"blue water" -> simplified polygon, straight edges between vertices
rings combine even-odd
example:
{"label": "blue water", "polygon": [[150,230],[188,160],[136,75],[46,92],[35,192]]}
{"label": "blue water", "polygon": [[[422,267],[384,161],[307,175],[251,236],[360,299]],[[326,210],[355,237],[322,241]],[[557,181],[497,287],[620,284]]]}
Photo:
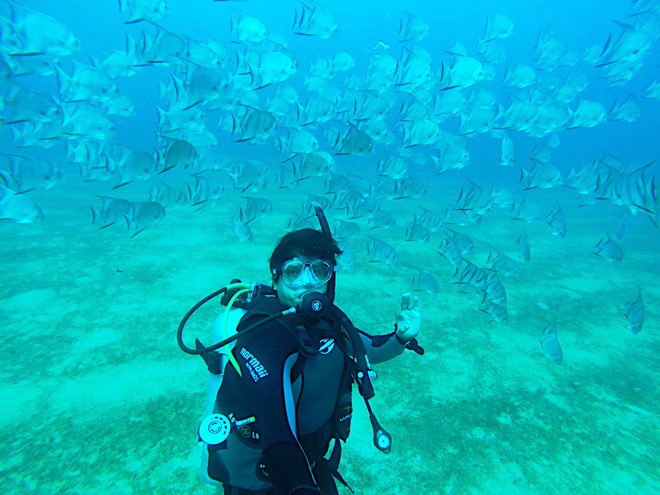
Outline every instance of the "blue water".
{"label": "blue water", "polygon": [[[357,262],[340,274],[337,302],[361,328],[376,333],[390,332],[402,292],[417,289],[411,280],[421,270],[434,276],[438,290],[418,291],[424,320],[420,340],[427,354],[406,356],[380,366],[374,408],[395,439],[392,454],[384,456],[372,448],[367,417],[359,411],[342,461],[342,472],[358,494],[477,493],[655,494],[660,490],[658,380],[660,274],[657,188],[653,182],[660,145],[660,100],[647,96],[647,87],[660,80],[660,5],[656,2],[385,1],[376,3],[340,0],[323,4],[337,19],[340,34],[328,39],[292,34],[292,24],[301,2],[256,0],[226,2],[169,0],[169,15],[154,22],[178,38],[219,43],[228,56],[220,72],[229,89],[219,109],[202,100],[195,105],[216,145],[196,145],[198,152],[216,150],[230,165],[260,159],[266,185],[234,188],[229,167],[206,171],[203,162],[159,174],[158,168],[118,189],[120,162],[113,163],[108,150],[82,166],[100,172],[89,182],[71,156],[71,146],[112,144],[162,160],[168,130],[156,111],[174,106],[173,93],[159,94],[176,77],[185,82],[184,56],[144,65],[114,81],[136,109],[131,116],[110,115],[115,131],[105,138],[59,134],[25,148],[9,101],[17,87],[51,96],[54,105],[62,104],[58,72],[3,76],[0,115],[0,170],[8,174],[15,157],[49,159],[62,171],[60,177],[24,192],[43,212],[44,220],[0,223],[0,312],[3,346],[0,491],[13,494],[70,494],[215,493],[198,478],[197,425],[202,416],[206,378],[203,364],[179,353],[173,340],[179,319],[193,303],[235,277],[268,283],[267,261],[272,247],[312,193],[333,201],[326,213],[332,222],[355,221],[361,231],[346,240]],[[321,96],[305,87],[311,63],[345,51],[356,65],[327,79],[341,109],[330,120],[303,127],[319,140],[318,151],[335,154],[334,133],[344,136],[350,122],[362,127],[353,98],[360,95],[376,54],[398,60],[396,80],[416,46],[431,55],[432,76],[422,86],[396,85],[379,95],[392,104],[383,120],[393,134],[392,143],[375,142],[367,155],[334,155],[333,173],[363,180],[351,190],[395,217],[396,225],[372,230],[369,220],[373,214],[326,190],[327,173],[278,188],[277,171],[290,169],[289,152],[276,144],[301,123],[293,104],[264,143],[239,142],[241,129],[232,133],[226,122],[241,122],[246,104],[264,109],[285,85],[296,89],[303,107]],[[499,130],[460,135],[471,162],[436,176],[433,159],[441,146],[433,142],[406,148],[402,126],[412,118],[400,110],[412,94],[429,107],[448,85],[447,75],[458,59],[456,43],[464,45],[467,55],[487,65],[493,77],[452,90],[470,99],[487,89],[502,113],[512,102],[530,97],[538,106],[577,73],[589,84],[562,105],[574,112],[581,100],[600,102],[611,118],[592,127],[564,128],[535,137],[519,129],[505,130],[515,145],[515,165],[501,166]],[[159,29],[148,20],[125,25],[130,15],[115,2],[25,0],[20,4],[52,17],[72,30],[82,49],[49,62],[71,75],[75,61],[104,60],[112,50],[125,50],[127,40],[152,39]],[[472,237],[476,247],[463,257],[491,273],[489,255],[494,247],[517,261],[520,274],[505,278],[507,318],[502,322],[487,312],[488,290],[461,278],[437,249],[447,230],[432,230],[429,242],[406,241],[406,230],[423,207],[447,219],[445,227]],[[102,230],[91,222],[90,207],[100,208],[100,196],[145,203],[156,181],[181,192],[181,201],[162,202],[167,214],[135,236],[122,219]],[[427,184],[424,193],[395,200],[375,193],[377,163],[393,154],[405,159],[410,177]],[[296,74],[262,88],[244,86],[247,54],[280,50],[296,61]],[[607,78],[612,50],[632,24],[645,35],[633,77],[620,85]],[[614,162],[624,177],[651,163],[618,194],[601,187],[607,178],[603,171],[592,195],[572,188],[569,171]],[[460,204],[473,183],[489,194],[495,186],[519,203],[523,198],[539,207],[537,220],[518,220],[510,204],[493,204],[476,219],[473,204]],[[524,190],[520,169],[531,170],[534,151],[546,147],[565,186]],[[493,14],[505,15],[516,27],[510,36],[492,41],[504,49],[505,61],[487,64],[479,43]],[[270,200],[273,212],[249,223],[254,240],[240,240],[231,229],[238,207],[246,208],[246,196]],[[244,14],[262,21],[277,45],[236,43],[230,28]],[[544,32],[566,47],[573,63],[540,68],[536,41]],[[187,193],[195,184],[194,172],[214,178],[225,188],[222,196],[195,206]],[[431,31],[419,41],[398,42],[399,24],[408,12],[427,22]],[[561,366],[546,357],[539,343],[542,330],[553,321],[564,353]],[[538,82],[525,90],[504,85],[504,76],[518,64],[533,67]],[[622,261],[595,255],[598,242],[617,232],[623,214],[627,227],[616,240],[624,252]],[[640,290],[647,313],[640,334],[632,335],[624,304],[636,298]],[[0,7],[4,20],[1,55],[8,60],[41,56],[11,52],[10,1]],[[377,262],[367,250],[368,235],[387,243],[397,252],[397,263]],[[217,306],[196,317],[187,337],[207,338]],[[630,122],[611,120],[614,103],[635,101],[642,113]],[[458,137],[460,117],[439,118],[437,106],[433,118],[443,136]],[[546,220],[558,204],[566,217],[566,237],[555,236]],[[515,242],[524,231],[530,243],[531,262],[522,261]],[[13,21],[18,27],[26,12],[17,7]],[[489,122],[495,128],[502,120],[500,112]]]}

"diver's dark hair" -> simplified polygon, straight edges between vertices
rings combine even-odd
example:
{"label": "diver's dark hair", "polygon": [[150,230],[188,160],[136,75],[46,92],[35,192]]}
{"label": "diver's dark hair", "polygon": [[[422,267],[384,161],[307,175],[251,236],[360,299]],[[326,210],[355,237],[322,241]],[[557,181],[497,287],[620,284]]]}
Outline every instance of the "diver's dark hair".
{"label": "diver's dark hair", "polygon": [[288,260],[296,257],[317,258],[328,261],[334,266],[337,262],[337,258],[342,252],[335,241],[316,229],[306,228],[287,233],[280,239],[273,252],[270,258],[270,269],[276,280],[280,276],[277,272],[283,263]]}

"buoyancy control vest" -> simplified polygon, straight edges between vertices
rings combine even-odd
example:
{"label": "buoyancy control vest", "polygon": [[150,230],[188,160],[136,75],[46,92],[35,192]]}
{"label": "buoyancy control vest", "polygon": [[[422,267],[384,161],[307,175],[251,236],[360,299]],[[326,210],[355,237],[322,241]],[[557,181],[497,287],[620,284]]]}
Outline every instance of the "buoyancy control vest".
{"label": "buoyancy control vest", "polygon": [[[269,325],[278,325],[294,338],[297,344],[298,358],[291,372],[292,385],[302,375],[306,361],[318,352],[321,344],[319,336],[332,337],[343,356],[342,371],[332,413],[326,423],[313,432],[300,438],[300,442],[309,460],[342,481],[337,471],[340,454],[339,441],[346,441],[349,435],[352,412],[352,385],[358,369],[352,356],[352,342],[337,318],[328,316],[314,321],[294,315],[273,320]],[[212,375],[209,386],[207,405],[207,413],[216,418],[223,416],[228,419],[229,429],[227,437],[218,444],[214,438],[209,444],[204,428],[218,429],[216,425],[206,420],[200,426],[200,439],[208,444],[208,451],[204,457],[203,476],[209,482],[217,481],[227,482],[232,468],[218,461],[218,452],[231,447],[239,450],[238,443],[228,438],[230,434],[252,452],[235,453],[247,462],[255,462],[258,458],[260,432],[258,421],[251,422],[251,412],[240,405],[225,402],[241,402],[240,385],[233,370],[226,370],[226,366],[232,366],[225,355],[213,351],[202,355]],[[235,329],[240,336],[241,331],[282,312],[286,307],[278,300],[274,290],[262,286],[232,301],[233,294],[229,291],[224,294],[221,302],[226,305],[233,301],[227,317],[221,316],[214,326],[214,339],[220,340]],[[322,459],[333,437],[336,441],[329,461]],[[224,373],[229,373],[232,378],[223,383]],[[220,331],[225,319],[227,323],[227,329]]]}
{"label": "buoyancy control vest", "polygon": [[[351,371],[342,378],[341,391],[338,395],[329,438],[345,439],[348,435],[352,410],[350,384],[355,381],[366,406],[373,431],[373,443],[380,452],[389,453],[391,446],[391,437],[379,424],[368,401],[374,394],[370,376],[372,372],[364,342],[348,317],[336,306],[332,304],[333,297],[312,293],[299,307],[282,310],[282,304],[273,304],[271,309],[276,312],[267,316],[270,311],[260,310],[262,318],[249,325],[241,325],[240,335],[234,331],[247,312],[254,309],[260,299],[268,297],[270,301],[276,300],[276,292],[271,288],[261,284],[244,284],[234,279],[231,284],[210,294],[198,302],[184,315],[177,329],[177,344],[187,354],[203,356],[211,375],[207,405],[207,416],[200,425],[198,435],[204,446],[202,477],[210,483],[215,484],[227,478],[228,472],[221,465],[215,471],[220,474],[208,476],[213,471],[210,466],[217,456],[209,456],[211,452],[227,449],[227,443],[235,443],[230,436],[232,426],[228,418],[216,411],[216,394],[222,383],[225,370],[229,362],[237,369],[237,364],[230,351],[239,336],[257,331],[268,322],[281,319],[295,313],[302,313],[313,320],[320,314],[319,309],[330,308],[326,316],[331,323],[338,324],[346,338],[338,339],[341,343],[350,342],[350,349],[343,353],[349,364],[343,369]],[[194,350],[185,344],[183,335],[186,324],[195,312],[204,304],[221,295],[226,308],[224,315],[219,318],[214,326],[214,339],[219,342],[207,347],[196,338]],[[340,441],[336,441],[329,460],[321,459],[319,465],[324,473],[343,481],[336,471],[340,454]],[[259,453],[259,449],[251,448],[247,459],[242,459],[238,455],[234,462],[238,466],[249,464],[253,454]],[[244,487],[257,490],[264,488],[263,484],[254,488]]]}

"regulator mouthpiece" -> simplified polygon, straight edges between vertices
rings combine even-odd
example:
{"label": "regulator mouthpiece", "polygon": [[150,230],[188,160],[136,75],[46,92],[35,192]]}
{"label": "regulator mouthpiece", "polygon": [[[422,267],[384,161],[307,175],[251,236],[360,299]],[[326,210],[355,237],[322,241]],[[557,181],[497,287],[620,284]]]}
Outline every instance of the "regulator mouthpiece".
{"label": "regulator mouthpiece", "polygon": [[303,295],[301,303],[296,308],[297,312],[311,319],[320,319],[325,313],[330,306],[329,300],[325,294],[318,292],[310,292]]}

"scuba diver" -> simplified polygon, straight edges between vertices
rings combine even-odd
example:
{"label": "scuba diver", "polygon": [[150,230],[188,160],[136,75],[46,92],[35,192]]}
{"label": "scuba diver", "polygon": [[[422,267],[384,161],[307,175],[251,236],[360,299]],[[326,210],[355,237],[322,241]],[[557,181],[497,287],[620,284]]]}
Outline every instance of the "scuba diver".
{"label": "scuba diver", "polygon": [[[202,355],[212,375],[209,387],[208,415],[197,432],[204,448],[202,474],[206,481],[223,486],[225,495],[337,495],[336,479],[348,487],[338,471],[341,443],[348,438],[352,411],[352,384],[356,383],[366,405],[374,432],[373,442],[380,451],[389,452],[392,438],[379,424],[368,402],[373,395],[371,363],[383,362],[402,354],[406,348],[423,353],[415,338],[420,328],[419,300],[407,293],[402,296],[401,310],[396,314],[394,332],[381,335],[370,335],[356,329],[348,318],[334,303],[337,258],[341,253],[320,207],[315,207],[322,231],[306,228],[288,233],[281,238],[270,258],[272,285],[233,283],[202,300],[188,312],[179,326],[178,343],[186,353]],[[196,339],[196,349],[185,347],[182,336],[183,328],[193,312],[206,302],[220,294],[226,309],[214,325],[214,335],[220,342],[207,348]],[[227,329],[233,326],[237,332],[227,338]]]}

